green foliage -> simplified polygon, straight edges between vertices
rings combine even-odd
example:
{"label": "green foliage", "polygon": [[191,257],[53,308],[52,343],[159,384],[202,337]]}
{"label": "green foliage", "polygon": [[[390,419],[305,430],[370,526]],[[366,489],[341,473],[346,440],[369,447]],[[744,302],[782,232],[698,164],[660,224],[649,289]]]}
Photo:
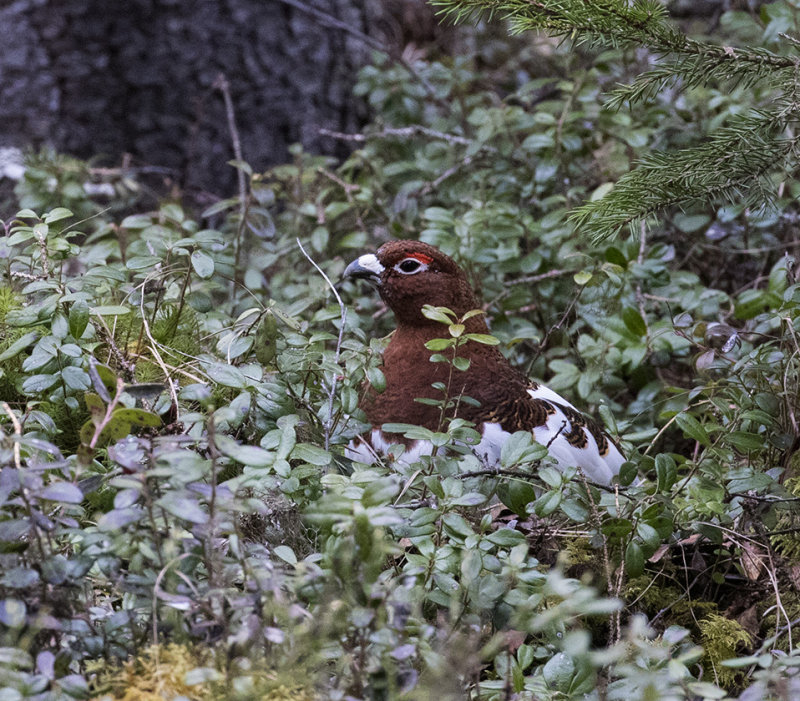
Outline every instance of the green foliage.
{"label": "green foliage", "polygon": [[[756,110],[785,83],[782,53],[772,53],[777,32],[792,31],[790,6],[777,2],[758,17],[727,13],[715,44],[686,38],[654,3],[546,3],[552,13],[538,25],[562,34],[595,17],[578,47],[540,39],[526,47],[478,33],[475,56],[414,62],[415,81],[404,67],[386,63],[364,68],[357,86],[376,114],[343,164],[294,149],[292,162],[259,174],[236,162],[246,179],[246,196],[220,200],[199,215],[170,200],[150,211],[130,207],[137,184],[128,181],[103,212],[83,183],[97,175],[89,166],[56,156],[34,159],[0,245],[0,681],[20,697],[123,693],[135,684],[145,699],[152,678],[169,679],[169,693],[209,698],[277,698],[285,691],[331,698],[596,698],[718,698],[743,692],[765,695],[796,682],[795,602],[785,585],[796,577],[799,290],[795,274],[797,182],[779,184],[773,213],[701,204],[710,143],[743,172],[754,163],[726,140],[745,124],[744,142],[752,138]],[[476,428],[447,416],[449,386],[440,385],[443,421],[437,431],[393,423],[385,428],[441,449],[408,465],[400,444],[370,466],[351,462],[342,448],[366,428],[358,406],[365,380],[381,390],[380,352],[391,324],[374,295],[350,281],[333,286],[351,258],[391,236],[417,237],[441,247],[463,264],[484,299],[492,335],[472,334],[448,309],[425,309],[443,328],[428,350],[455,373],[465,369],[464,343],[498,343],[511,361],[603,419],[629,457],[615,486],[591,485],[570,468],[560,472],[529,433],[514,433],[503,447],[500,467],[487,468],[472,452]],[[595,233],[663,207],[679,186],[701,201],[680,212],[669,209],[637,240],[598,247],[578,223],[596,202]],[[668,62],[641,70],[633,45],[645,45]],[[498,12],[531,12],[544,4],[494,3]],[[719,52],[731,37],[744,37],[754,48]],[[779,168],[767,129],[760,154]],[[667,172],[681,157],[687,180],[671,180]],[[607,97],[622,82],[633,86],[622,98]],[[649,98],[626,112],[627,99]],[[651,156],[651,145],[676,156]],[[715,59],[725,76],[708,73]]]}
{"label": "green foliage", "polygon": [[[656,212],[673,205],[687,206],[699,200],[725,201],[763,209],[777,198],[777,181],[797,168],[797,141],[787,131],[800,114],[795,85],[796,62],[792,56],[775,53],[764,47],[742,48],[697,41],[680,32],[669,22],[665,4],[651,0],[601,0],[595,3],[578,0],[548,0],[532,3],[516,0],[435,0],[445,13],[461,20],[485,14],[507,17],[516,31],[541,30],[591,45],[644,46],[660,58],[656,66],[639,74],[629,85],[616,88],[606,106],[613,109],[643,101],[651,101],[676,88],[683,91],[722,84],[755,91],[749,113],[733,115],[726,126],[714,130],[704,142],[676,152],[654,151],[640,157],[636,168],[623,176],[609,191],[582,206],[571,216],[577,227],[589,229],[599,241],[630,227],[634,230]],[[781,48],[784,52],[793,47],[787,37]]]}
{"label": "green foliage", "polygon": [[735,658],[737,654],[737,648],[748,645],[751,641],[750,635],[735,621],[716,614],[712,614],[698,622],[701,633],[701,641],[706,654],[711,664],[716,681],[724,688],[731,688],[740,674],[729,668],[719,666],[722,661]]}

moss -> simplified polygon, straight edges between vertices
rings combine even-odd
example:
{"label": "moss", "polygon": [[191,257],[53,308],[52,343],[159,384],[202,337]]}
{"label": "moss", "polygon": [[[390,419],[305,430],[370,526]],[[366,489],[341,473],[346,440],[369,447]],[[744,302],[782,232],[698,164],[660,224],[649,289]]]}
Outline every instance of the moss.
{"label": "moss", "polygon": [[674,586],[652,583],[651,577],[645,574],[633,579],[629,582],[624,595],[627,600],[637,600],[636,608],[653,615],[668,607],[668,611],[662,617],[665,626],[676,625],[691,629],[696,627],[697,620],[717,613],[718,607],[716,603],[700,599],[690,599],[683,597],[683,592]]}
{"label": "moss", "polygon": [[[151,326],[151,333],[154,339],[160,344],[159,351],[164,362],[170,365],[183,365],[189,357],[195,357],[203,351],[202,344],[198,341],[199,333],[197,319],[194,310],[187,306],[182,307],[179,318],[177,306],[163,307]],[[163,371],[158,363],[150,360],[146,357],[140,357],[136,364],[136,380],[140,382],[163,381]]]}
{"label": "moss", "polygon": [[736,621],[717,614],[711,614],[698,622],[701,638],[701,644],[704,650],[704,659],[712,666],[718,684],[726,689],[730,689],[739,683],[743,674],[742,670],[728,668],[721,665],[722,661],[737,657],[739,648],[751,644],[751,638],[748,632]]}
{"label": "moss", "polygon": [[[137,656],[119,665],[114,665],[103,662],[98,663],[89,670],[94,676],[94,701],[161,701],[182,696],[199,701],[258,699],[265,701],[313,701],[316,697],[312,690],[301,683],[287,681],[291,676],[290,672],[280,675],[261,665],[246,661],[241,672],[233,671],[227,676],[218,669],[213,651],[173,643],[147,647]],[[190,681],[195,677],[199,683],[186,683]]]}
{"label": "moss", "polygon": [[[0,285],[0,353],[2,353],[21,337],[31,329],[10,327],[4,322],[9,311],[21,308],[21,301],[16,292],[9,287]],[[20,354],[1,363],[0,364],[0,397],[7,401],[17,401],[22,399],[15,387],[21,372],[22,358]]]}
{"label": "moss", "polygon": [[[776,626],[784,627],[788,621],[793,621],[800,617],[800,594],[793,588],[787,587],[781,588],[780,608],[781,612],[779,620],[777,614],[776,598],[774,594],[765,598],[762,605],[764,611],[767,615],[762,614],[761,625],[761,632],[764,637],[774,635]],[[787,653],[791,651],[789,645],[791,638],[787,635],[782,635],[775,641],[773,648],[782,650]]]}
{"label": "moss", "polygon": [[199,655],[187,647],[175,644],[149,646],[136,657],[123,663],[120,667],[103,667],[93,671],[97,674],[95,686],[101,693],[94,699],[112,699],[122,701],[160,701],[182,695],[195,699],[208,699],[211,690],[208,682],[189,686],[185,682],[186,673],[199,666],[203,666],[205,655]]}
{"label": "moss", "polygon": [[[771,540],[774,548],[780,555],[793,562],[800,560],[800,533],[794,531],[775,536]],[[775,530],[790,531],[797,527],[797,517],[795,512],[782,512],[778,517]],[[786,479],[784,486],[794,497],[800,497],[800,475]],[[795,475],[800,473],[800,452],[795,452],[791,460],[789,474]]]}

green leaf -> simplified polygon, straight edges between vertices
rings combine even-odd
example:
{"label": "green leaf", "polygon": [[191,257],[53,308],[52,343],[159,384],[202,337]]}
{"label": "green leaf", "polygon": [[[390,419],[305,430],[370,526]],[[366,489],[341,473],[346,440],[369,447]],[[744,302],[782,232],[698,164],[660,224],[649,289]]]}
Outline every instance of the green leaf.
{"label": "green leaf", "polygon": [[273,548],[273,553],[285,562],[292,565],[296,565],[298,561],[296,556],[292,549],[285,545],[279,545]]}
{"label": "green leaf", "polygon": [[671,456],[664,454],[658,454],[655,459],[655,464],[657,480],[657,491],[664,493],[668,493],[677,479],[677,467],[674,460]]}
{"label": "green leaf", "polygon": [[129,307],[121,305],[102,305],[100,306],[91,307],[91,314],[99,316],[120,316],[129,314],[132,311]]}
{"label": "green leaf", "polygon": [[154,256],[136,256],[129,258],[126,262],[126,268],[133,271],[146,270],[151,270],[158,264],[162,262],[161,258]]}
{"label": "green leaf", "polygon": [[452,311],[444,307],[435,307],[427,304],[422,307],[422,314],[428,319],[449,325],[453,322],[455,315]]}
{"label": "green leaf", "polygon": [[4,352],[0,354],[0,363],[14,357],[33,343],[38,340],[40,333],[36,331],[31,331],[18,339],[7,348]]}
{"label": "green leaf", "polygon": [[42,499],[59,502],[77,504],[83,500],[83,493],[77,486],[69,482],[57,481],[59,482],[52,482],[43,489],[38,495]]}
{"label": "green leaf", "polygon": [[140,409],[130,409],[125,408],[113,410],[112,418],[128,422],[133,425],[144,427],[152,427],[156,428],[162,426],[162,420],[158,415],[151,412]]}
{"label": "green leaf", "polygon": [[91,385],[90,377],[85,371],[78,367],[72,366],[68,366],[63,369],[61,373],[64,382],[68,389],[80,391],[88,389]]}
{"label": "green leaf", "polygon": [[742,431],[732,431],[724,436],[724,441],[740,452],[746,452],[759,450],[765,448],[767,445],[765,437],[753,433]]}
{"label": "green leaf", "polygon": [[326,466],[330,464],[332,458],[329,452],[317,446],[307,443],[297,443],[291,453],[291,457],[316,466]]}
{"label": "green leaf", "polygon": [[461,515],[451,512],[446,514],[441,518],[446,528],[455,536],[465,537],[465,538],[474,534],[473,530],[469,523]]}
{"label": "green leaf", "polygon": [[471,362],[469,358],[458,356],[452,359],[452,362],[454,367],[459,371],[464,372],[468,370],[470,366]]}
{"label": "green leaf", "polygon": [[694,416],[685,412],[681,412],[675,416],[676,423],[686,436],[695,440],[704,446],[709,446],[711,443],[710,437],[704,428]]}
{"label": "green leaf", "polygon": [[139,214],[135,215],[131,215],[124,218],[120,225],[122,227],[128,229],[143,229],[149,226],[153,223],[153,219],[151,215],[147,214]]}
{"label": "green leaf", "polygon": [[381,369],[377,367],[371,367],[367,369],[366,375],[369,382],[376,392],[381,393],[386,389],[386,382],[385,377]]}
{"label": "green leaf", "polygon": [[53,374],[39,374],[28,377],[22,384],[22,390],[24,394],[33,395],[39,394],[45,391],[54,385],[58,380],[60,376]]}
{"label": "green leaf", "polygon": [[218,435],[216,441],[217,447],[222,454],[240,463],[253,467],[259,468],[271,466],[276,458],[274,454],[260,447],[240,444],[228,436]]}
{"label": "green leaf", "polygon": [[196,498],[185,494],[170,492],[158,499],[155,503],[174,515],[185,520],[198,524],[205,524],[208,520],[208,514]]}
{"label": "green leaf", "polygon": [[63,207],[56,207],[43,217],[43,221],[48,224],[56,222],[73,216],[73,212]]}
{"label": "green leaf", "polygon": [[449,339],[443,338],[438,338],[436,339],[432,339],[424,343],[426,349],[437,352],[450,348],[457,343],[456,339],[450,338]]}
{"label": "green leaf", "polygon": [[539,497],[532,505],[532,509],[535,514],[540,517],[545,517],[553,513],[560,505],[562,498],[562,492],[559,490],[550,490]]}
{"label": "green leaf", "polygon": [[592,272],[584,271],[573,274],[573,278],[576,284],[580,286],[584,286],[592,279],[593,275]]}
{"label": "green leaf", "polygon": [[[0,623],[11,629],[21,628],[25,625],[27,618],[27,609],[26,605],[23,601],[12,598],[5,598],[0,601]],[[7,656],[12,658],[10,661],[23,668],[33,665],[28,665],[28,655],[22,650],[16,650],[12,648],[7,648],[11,651]],[[21,698],[23,697],[13,695],[8,698]]]}
{"label": "green leaf", "polygon": [[626,547],[625,556],[625,570],[628,577],[631,578],[637,577],[643,573],[645,564],[645,558],[641,546],[634,541],[630,541]]}
{"label": "green leaf", "polygon": [[562,652],[559,652],[551,658],[544,666],[542,672],[544,679],[549,687],[564,694],[568,692],[574,674],[575,668],[574,662],[571,657]]}
{"label": "green leaf", "polygon": [[202,278],[207,279],[213,276],[215,268],[214,260],[207,253],[198,250],[193,252],[191,255],[191,264],[198,276]]}
{"label": "green leaf", "polygon": [[654,549],[660,544],[660,537],[655,528],[646,523],[641,522],[636,525],[636,533],[643,541],[647,545]]}
{"label": "green leaf", "polygon": [[481,344],[493,346],[497,345],[501,342],[497,338],[489,334],[469,333],[463,337],[467,339]]}
{"label": "green leaf", "polygon": [[87,303],[82,300],[77,300],[70,306],[69,317],[69,333],[75,339],[80,339],[84,332],[88,324],[90,311]]}
{"label": "green leaf", "polygon": [[611,538],[626,538],[633,530],[633,524],[629,519],[618,517],[612,517],[603,522],[601,529],[601,532],[605,535]]}
{"label": "green leaf", "polygon": [[525,535],[519,531],[512,528],[500,528],[486,536],[486,540],[499,547],[506,548],[511,548],[526,542]]}
{"label": "green leaf", "polygon": [[638,337],[642,337],[646,335],[647,331],[647,327],[645,322],[639,311],[632,307],[625,307],[622,312],[622,318],[626,328]]}
{"label": "green leaf", "polygon": [[469,492],[454,499],[449,502],[452,506],[462,506],[467,507],[476,506],[483,503],[487,500],[486,496],[478,492]]}
{"label": "green leaf", "polygon": [[223,363],[213,363],[208,369],[208,374],[210,379],[218,384],[236,389],[241,389],[246,386],[247,381],[243,373],[236,367]]}

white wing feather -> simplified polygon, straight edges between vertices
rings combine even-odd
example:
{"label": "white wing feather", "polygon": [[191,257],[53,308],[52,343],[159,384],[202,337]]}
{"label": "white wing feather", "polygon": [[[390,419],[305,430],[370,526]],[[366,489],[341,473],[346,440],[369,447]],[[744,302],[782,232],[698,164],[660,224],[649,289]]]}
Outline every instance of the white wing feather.
{"label": "white wing feather", "polygon": [[[560,407],[568,407],[577,411],[572,404],[549,388],[540,385],[528,391],[532,398],[548,402],[553,410],[545,424],[532,430],[536,441],[548,447],[549,454],[563,467],[577,466],[582,469],[588,479],[598,483],[609,484],[626,460],[609,438],[606,453],[602,454],[593,435],[584,427],[580,427],[586,437],[586,446],[577,448],[567,440],[566,436],[572,429],[572,424]],[[486,422],[481,427],[482,440],[473,448],[474,453],[489,467],[499,466],[502,447],[510,434],[498,424]],[[386,455],[392,443],[386,439],[380,429],[373,429],[366,441],[363,436],[350,442],[345,451],[347,457],[358,462],[372,464],[378,455]],[[407,465],[418,461],[421,456],[432,454],[432,445],[427,441],[416,440],[409,444],[399,460]]]}

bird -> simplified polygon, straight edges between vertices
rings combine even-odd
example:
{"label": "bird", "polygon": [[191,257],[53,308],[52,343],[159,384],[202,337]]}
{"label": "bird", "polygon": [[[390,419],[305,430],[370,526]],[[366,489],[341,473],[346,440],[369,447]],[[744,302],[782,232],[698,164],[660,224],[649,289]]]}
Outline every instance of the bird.
{"label": "bird", "polygon": [[[529,378],[509,362],[496,346],[470,340],[458,349],[458,354],[470,360],[466,370],[452,370],[447,363],[430,361],[432,353],[425,345],[428,341],[449,335],[442,323],[423,315],[423,306],[446,307],[460,318],[480,305],[464,270],[449,256],[432,245],[414,240],[392,240],[380,246],[374,253],[365,253],[345,267],[343,279],[363,279],[374,285],[385,304],[393,312],[397,325],[383,354],[381,368],[386,386],[379,392],[369,384],[360,404],[372,429],[350,442],[344,454],[352,460],[369,464],[398,442],[406,446],[401,458],[408,464],[433,451],[428,441],[406,439],[403,435],[384,432],[381,426],[391,423],[414,424],[434,431],[441,430],[441,406],[416,400],[443,400],[441,385],[450,379],[450,397],[468,397],[475,401],[457,401],[448,415],[472,422],[482,438],[472,451],[488,466],[498,467],[503,443],[516,431],[531,431],[536,442],[545,445],[559,468],[580,467],[588,480],[609,485],[626,460],[617,444],[599,423],[583,414],[558,393]],[[489,334],[488,326],[481,313],[464,320],[465,334]]]}

